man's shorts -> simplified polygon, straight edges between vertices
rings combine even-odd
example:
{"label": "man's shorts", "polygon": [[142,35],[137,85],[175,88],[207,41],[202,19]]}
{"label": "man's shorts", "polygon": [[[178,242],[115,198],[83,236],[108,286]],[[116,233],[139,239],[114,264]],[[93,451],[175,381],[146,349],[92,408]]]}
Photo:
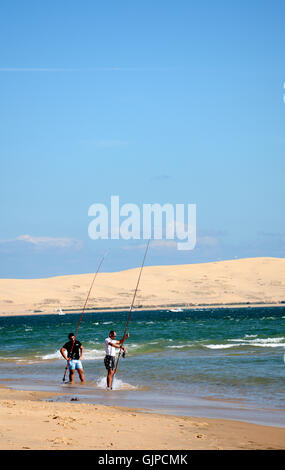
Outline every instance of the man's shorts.
{"label": "man's shorts", "polygon": [[83,367],[81,361],[82,360],[79,360],[73,359],[69,361],[69,370],[74,370],[83,369]]}
{"label": "man's shorts", "polygon": [[115,356],[112,356],[106,355],[104,359],[104,363],[107,370],[114,370],[115,368],[115,358],[116,360]]}

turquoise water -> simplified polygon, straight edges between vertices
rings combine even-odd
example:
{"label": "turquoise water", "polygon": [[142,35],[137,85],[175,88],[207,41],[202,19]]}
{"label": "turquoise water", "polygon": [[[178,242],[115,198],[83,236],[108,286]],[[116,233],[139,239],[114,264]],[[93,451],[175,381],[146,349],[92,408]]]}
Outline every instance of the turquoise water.
{"label": "turquoise water", "polygon": [[59,353],[60,347],[66,342],[68,333],[76,330],[81,314],[23,316],[0,318],[0,367],[1,381],[7,385],[21,389],[54,391],[62,393],[62,399],[72,393],[79,397],[81,401],[131,405],[168,412],[192,414],[204,412],[204,416],[211,416],[221,409],[226,417],[233,418],[265,413],[269,413],[272,424],[285,425],[285,398],[284,394],[285,372],[284,354],[285,350],[285,307],[265,308],[258,308],[186,310],[181,312],[161,311],[133,311],[129,326],[130,338],[126,341],[127,357],[120,360],[112,397],[105,392],[106,374],[103,362],[104,354],[103,342],[111,329],[116,330],[119,338],[124,332],[128,312],[85,313],[77,338],[83,343],[84,349],[83,363],[87,382],[85,386],[75,385],[73,389],[63,384],[62,380],[65,364]]}

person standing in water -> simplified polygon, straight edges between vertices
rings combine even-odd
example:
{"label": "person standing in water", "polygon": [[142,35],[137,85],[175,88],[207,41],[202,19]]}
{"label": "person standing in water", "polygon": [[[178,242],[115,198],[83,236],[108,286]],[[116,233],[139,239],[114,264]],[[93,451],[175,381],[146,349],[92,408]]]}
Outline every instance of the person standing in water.
{"label": "person standing in water", "polygon": [[121,344],[125,341],[125,339],[129,338],[129,332],[120,340],[116,340],[116,331],[111,330],[108,337],[105,339],[104,343],[105,351],[106,355],[104,359],[105,368],[107,369],[107,391],[111,390],[112,386],[113,377],[115,372],[116,362],[116,349],[123,349],[123,358],[127,349]]}
{"label": "person standing in water", "polygon": [[74,382],[75,369],[78,372],[81,382],[84,382],[85,380],[83,368],[81,360],[83,353],[83,347],[80,341],[75,339],[74,333],[69,333],[68,337],[69,341],[63,345],[60,351],[61,354],[66,361],[68,361],[69,375],[69,384],[73,384]]}

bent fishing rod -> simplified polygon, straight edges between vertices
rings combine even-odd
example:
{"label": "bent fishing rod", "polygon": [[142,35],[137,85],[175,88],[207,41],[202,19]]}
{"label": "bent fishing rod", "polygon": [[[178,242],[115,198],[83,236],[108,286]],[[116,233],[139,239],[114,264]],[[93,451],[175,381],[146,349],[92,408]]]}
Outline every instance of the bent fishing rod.
{"label": "bent fishing rod", "polygon": [[75,343],[75,342],[78,332],[80,326],[85,310],[91,291],[96,278],[100,268],[102,264],[105,257],[105,255],[103,255],[101,259],[96,272],[94,276],[84,305],[79,322],[77,328],[73,341],[73,343],[70,352],[70,356],[68,359],[67,364],[65,368],[64,375],[62,381],[65,382],[66,373],[68,369],[69,363]]}
{"label": "bent fishing rod", "polygon": [[150,240],[148,240],[148,241],[143,259],[138,278],[132,301],[130,308],[129,314],[126,325],[122,342],[120,346],[120,348],[115,368],[114,372],[114,376],[116,374],[120,357],[121,357],[121,355],[123,344],[126,338],[127,331],[129,323],[133,308],[138,288],[140,282],[141,276],[145,261],[147,253],[149,246]]}

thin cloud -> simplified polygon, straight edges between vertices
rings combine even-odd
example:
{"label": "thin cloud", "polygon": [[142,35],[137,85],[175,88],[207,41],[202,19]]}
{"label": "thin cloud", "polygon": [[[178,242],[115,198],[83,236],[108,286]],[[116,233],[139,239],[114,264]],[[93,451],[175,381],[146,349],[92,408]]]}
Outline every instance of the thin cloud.
{"label": "thin cloud", "polygon": [[23,235],[16,237],[16,240],[23,241],[39,247],[51,247],[68,248],[75,245],[79,244],[78,240],[76,240],[69,238],[65,237],[61,238],[53,237],[37,237],[29,235]]}
{"label": "thin cloud", "polygon": [[82,242],[78,240],[66,237],[62,237],[34,236],[26,234],[24,235],[20,235],[15,238],[7,240],[0,240],[0,245],[9,245],[16,244],[21,242],[36,248],[44,248],[42,249],[51,248],[64,248],[62,249],[71,248],[81,248]]}
{"label": "thin cloud", "polygon": [[0,72],[73,72],[78,71],[81,69],[55,68],[0,68]]}
{"label": "thin cloud", "polygon": [[172,69],[167,68],[139,67],[109,67],[87,68],[64,68],[42,67],[0,67],[0,72],[60,72],[118,72],[168,72]]}

